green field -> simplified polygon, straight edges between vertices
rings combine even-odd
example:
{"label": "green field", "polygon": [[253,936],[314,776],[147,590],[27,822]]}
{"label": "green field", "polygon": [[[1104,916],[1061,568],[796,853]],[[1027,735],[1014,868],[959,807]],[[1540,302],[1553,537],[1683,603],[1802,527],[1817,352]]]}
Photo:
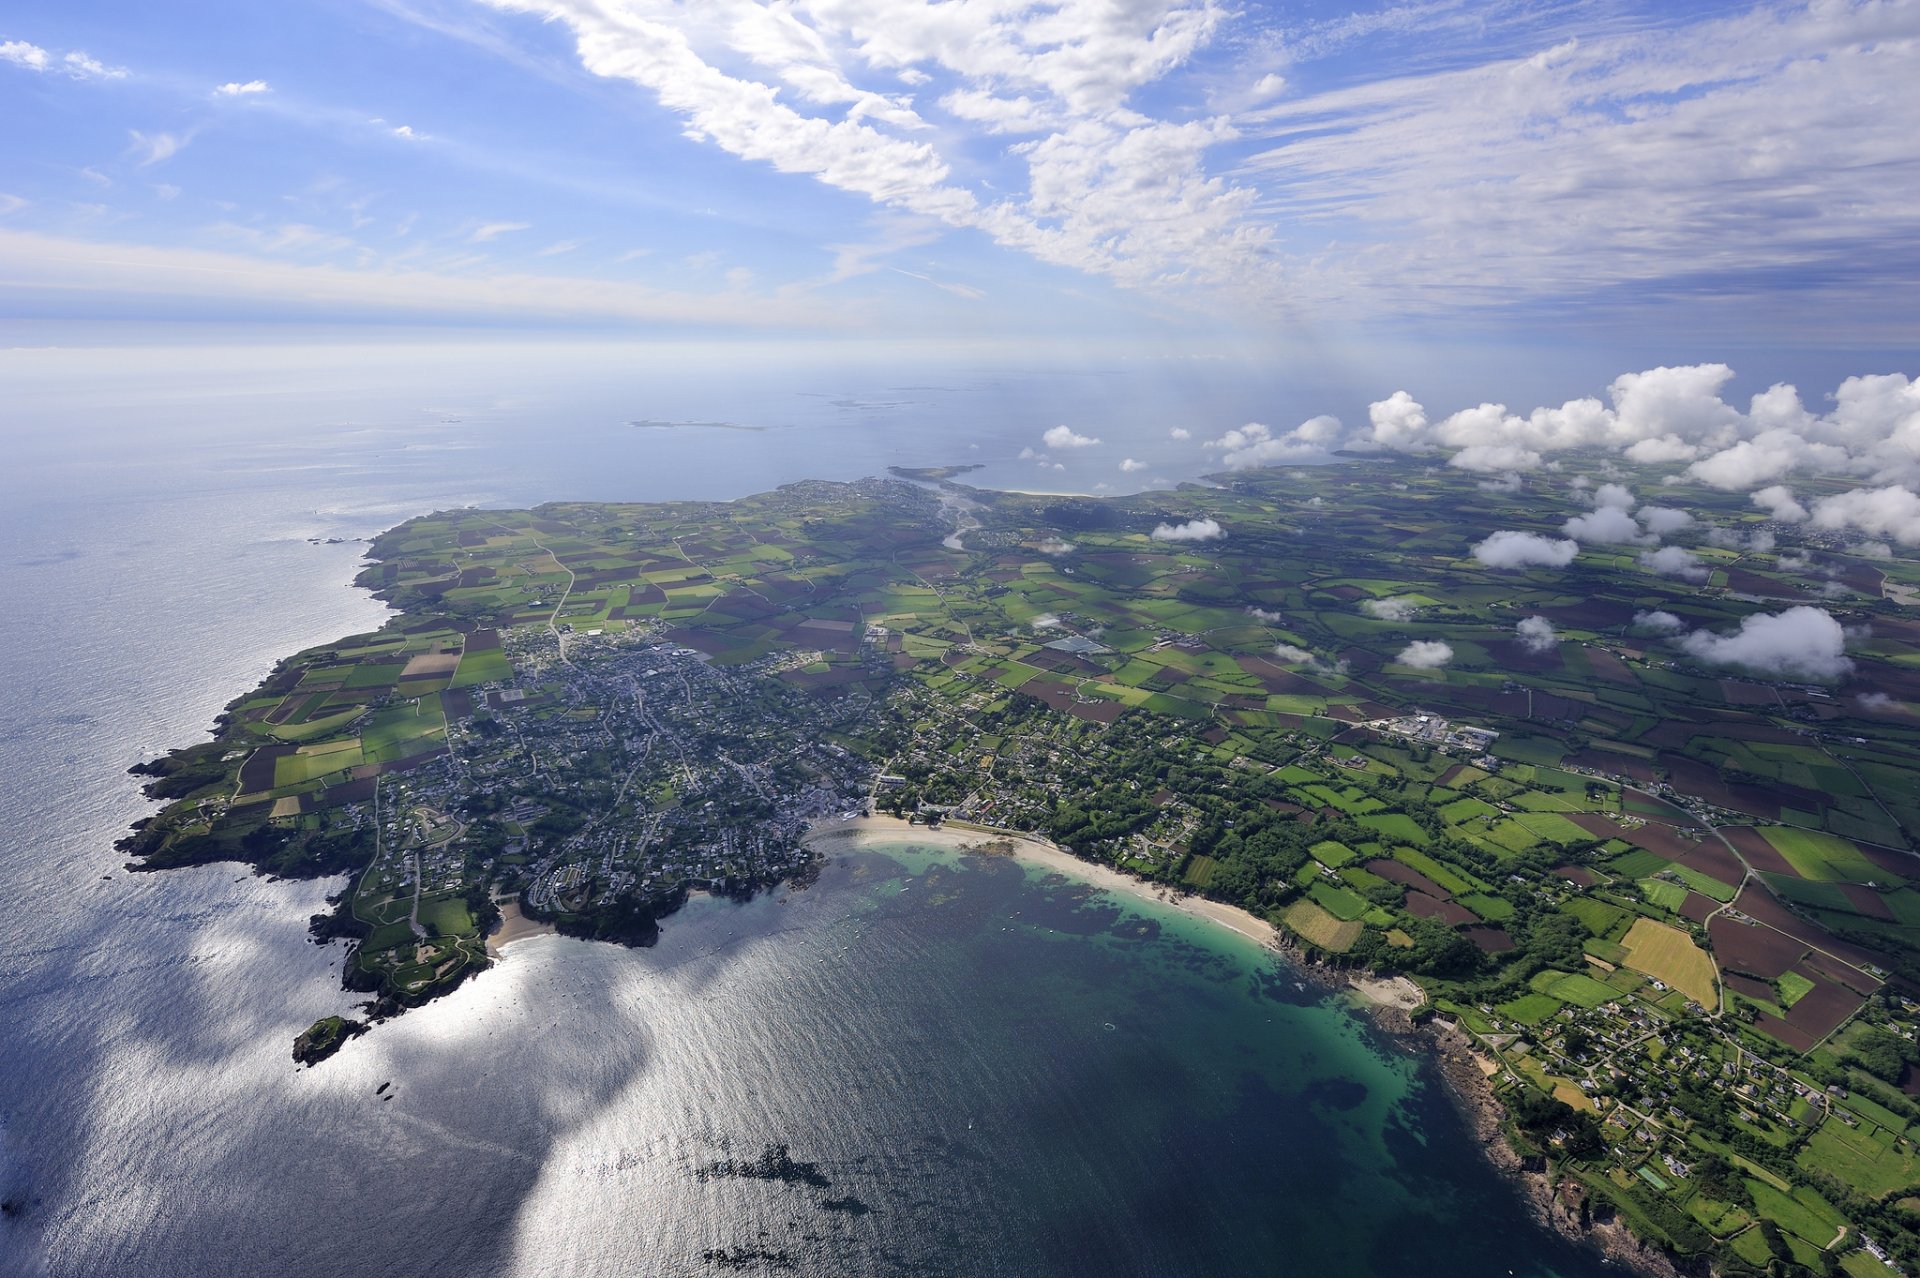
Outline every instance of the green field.
{"label": "green field", "polygon": [[1765,827],[1760,830],[1763,837],[1778,850],[1801,877],[1811,880],[1864,883],[1888,878],[1887,873],[1877,870],[1850,840],[1815,831],[1784,827]]}

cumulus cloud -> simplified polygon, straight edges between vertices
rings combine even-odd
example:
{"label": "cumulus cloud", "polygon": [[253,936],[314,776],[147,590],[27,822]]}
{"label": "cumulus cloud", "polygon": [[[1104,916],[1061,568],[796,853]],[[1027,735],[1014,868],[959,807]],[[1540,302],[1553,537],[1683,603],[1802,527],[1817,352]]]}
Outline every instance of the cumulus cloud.
{"label": "cumulus cloud", "polygon": [[1163,523],[1155,527],[1149,536],[1155,540],[1174,542],[1202,542],[1226,537],[1225,529],[1213,518],[1204,518],[1177,524]]}
{"label": "cumulus cloud", "polygon": [[1397,664],[1424,669],[1432,669],[1444,666],[1453,659],[1454,651],[1447,642],[1434,640],[1417,640],[1403,647],[1395,659]]}
{"label": "cumulus cloud", "polygon": [[1521,620],[1515,627],[1520,643],[1527,651],[1537,654],[1544,654],[1553,650],[1559,641],[1555,628],[1550,620],[1541,616],[1531,616]]}
{"label": "cumulus cloud", "polygon": [[28,70],[43,71],[50,69],[52,60],[47,50],[25,41],[0,41],[0,62],[5,62]]}
{"label": "cumulus cloud", "polygon": [[1920,496],[1903,486],[1892,485],[1874,489],[1857,489],[1817,500],[1812,508],[1811,521],[1815,527],[1836,530],[1851,529],[1909,545],[1920,543]]}
{"label": "cumulus cloud", "polygon": [[1863,710],[1876,714],[1891,713],[1905,713],[1905,705],[1883,692],[1866,692],[1858,695],[1857,701]]}
{"label": "cumulus cloud", "polygon": [[1263,423],[1249,423],[1204,444],[1207,449],[1220,451],[1229,469],[1243,469],[1325,458],[1344,445],[1346,432],[1338,418],[1324,415],[1310,419],[1289,431],[1277,433]]}
{"label": "cumulus cloud", "polygon": [[1169,434],[1172,439],[1178,441],[1186,441],[1191,439],[1191,431],[1186,428],[1180,427],[1175,427],[1170,429]]}
{"label": "cumulus cloud", "polygon": [[1562,528],[1564,534],[1586,544],[1643,544],[1649,540],[1628,510],[1618,505],[1602,504],[1588,514],[1572,517],[1565,521]]}
{"label": "cumulus cloud", "polygon": [[1074,544],[1057,537],[1048,537],[1041,541],[1037,548],[1040,553],[1050,556],[1061,556],[1073,552],[1076,548]]}
{"label": "cumulus cloud", "polygon": [[1395,596],[1382,598],[1362,600],[1359,606],[1361,613],[1378,620],[1400,622],[1407,620],[1416,614],[1420,605],[1410,596]]}
{"label": "cumulus cloud", "polygon": [[1289,664],[1317,664],[1317,660],[1311,652],[1295,646],[1283,643],[1275,645],[1271,655],[1278,661]]}
{"label": "cumulus cloud", "polygon": [[1636,517],[1652,536],[1665,537],[1685,530],[1693,525],[1695,519],[1689,512],[1675,508],[1644,504],[1636,513]]}
{"label": "cumulus cloud", "polygon": [[124,79],[130,74],[125,68],[106,65],[82,51],[69,51],[57,60],[47,50],[29,42],[16,40],[0,42],[0,61],[26,70],[45,72],[58,69],[75,80],[100,79]]}
{"label": "cumulus cloud", "polygon": [[1692,656],[1712,664],[1742,667],[1762,673],[1791,678],[1822,680],[1839,678],[1853,670],[1853,662],[1845,656],[1845,633],[1839,622],[1824,609],[1798,605],[1776,614],[1756,614],[1743,618],[1737,631],[1726,635],[1700,629],[1685,637],[1680,646]]}
{"label": "cumulus cloud", "polygon": [[1770,518],[1778,522],[1789,523],[1804,522],[1808,517],[1808,511],[1795,497],[1790,489],[1782,485],[1774,485],[1754,491],[1749,498],[1754,505],[1767,512]]}
{"label": "cumulus cloud", "polygon": [[1103,442],[1098,438],[1080,434],[1063,424],[1049,429],[1042,436],[1043,443],[1051,449],[1060,450],[1080,449],[1094,446]]}
{"label": "cumulus cloud", "polygon": [[1524,486],[1525,482],[1519,473],[1510,471],[1495,478],[1482,480],[1476,485],[1480,490],[1495,493],[1512,493],[1520,491]]}
{"label": "cumulus cloud", "polygon": [[1282,624],[1285,619],[1284,614],[1276,611],[1261,608],[1257,606],[1249,606],[1247,610],[1248,614],[1265,624],[1272,625]]}
{"label": "cumulus cloud", "polygon": [[215,92],[217,96],[234,97],[257,95],[268,92],[270,87],[265,81],[257,79],[245,82],[229,82],[216,87]]}
{"label": "cumulus cloud", "polygon": [[1661,610],[1643,610],[1635,613],[1632,623],[1634,629],[1644,634],[1663,635],[1677,634],[1685,629],[1685,623],[1677,616],[1669,612]]}
{"label": "cumulus cloud", "polygon": [[1563,567],[1572,562],[1578,553],[1578,542],[1571,540],[1557,540],[1533,533],[1502,529],[1493,533],[1472,548],[1473,557],[1487,567],[1501,569],[1536,567]]}
{"label": "cumulus cloud", "polygon": [[1148,464],[1129,457],[1120,462],[1119,469],[1123,472],[1129,473],[1147,469]]}
{"label": "cumulus cloud", "polygon": [[1892,558],[1892,549],[1887,543],[1878,541],[1864,541],[1848,547],[1848,553],[1861,557],[1871,559],[1884,560]]}
{"label": "cumulus cloud", "polygon": [[1592,504],[1597,508],[1614,508],[1627,511],[1632,508],[1636,500],[1631,490],[1620,484],[1609,482],[1600,485],[1591,493]]}
{"label": "cumulus cloud", "polygon": [[1643,551],[1638,558],[1639,566],[1644,570],[1662,575],[1697,581],[1706,579],[1708,573],[1697,556],[1684,548],[1676,546],[1668,546],[1653,550]]}
{"label": "cumulus cloud", "polygon": [[[1784,488],[1779,481],[1792,473],[1863,474],[1878,482],[1920,483],[1920,386],[1901,373],[1847,378],[1833,396],[1835,408],[1822,416],[1805,409],[1794,386],[1780,384],[1750,398],[1744,410],[1721,398],[1734,370],[1723,364],[1702,364],[1623,373],[1609,386],[1609,403],[1586,397],[1520,414],[1499,403],[1485,403],[1436,419],[1404,390],[1370,406],[1368,428],[1351,444],[1411,452],[1456,449],[1452,464],[1480,470],[1529,470],[1555,451],[1599,448],[1640,464],[1687,464],[1684,477],[1729,491]],[[1501,457],[1512,457],[1516,465],[1499,465]],[[1630,506],[1629,499],[1599,503]]]}

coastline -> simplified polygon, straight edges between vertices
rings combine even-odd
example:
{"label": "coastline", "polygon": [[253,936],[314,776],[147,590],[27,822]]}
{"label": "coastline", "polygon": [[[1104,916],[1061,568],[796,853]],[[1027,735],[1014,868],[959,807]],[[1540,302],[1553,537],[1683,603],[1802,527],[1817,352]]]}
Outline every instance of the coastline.
{"label": "coastline", "polygon": [[1297,949],[1278,929],[1241,908],[1174,891],[1076,856],[1045,838],[967,823],[930,827],[879,815],[815,823],[805,840],[824,855],[837,843],[865,846],[904,842],[995,855],[1005,855],[1103,889],[1162,905],[1226,928],[1287,960],[1302,978],[1330,993],[1348,993],[1381,1032],[1431,1059],[1446,1094],[1472,1130],[1486,1160],[1512,1184],[1538,1222],[1576,1244],[1595,1247],[1610,1260],[1647,1278],[1683,1278],[1689,1273],[1658,1248],[1638,1240],[1620,1218],[1582,1224],[1579,1194],[1565,1195],[1547,1170],[1535,1170],[1509,1145],[1502,1126],[1506,1112],[1471,1041],[1455,1029],[1433,1022],[1417,1026],[1410,1015],[1427,1001],[1425,994],[1410,978],[1335,970]]}
{"label": "coastline", "polygon": [[1138,900],[1151,901],[1192,917],[1217,924],[1276,954],[1284,950],[1280,933],[1269,923],[1240,908],[1194,896],[1178,894],[1168,888],[1139,879],[1111,867],[1087,861],[1042,838],[968,823],[948,823],[935,827],[914,824],[902,819],[878,815],[816,823],[805,836],[808,845],[824,852],[832,842],[852,842],[858,846],[903,842],[986,853],[999,852],[988,845],[1009,845],[1010,854],[1020,861]]}
{"label": "coastline", "polygon": [[529,918],[520,911],[518,899],[499,901],[501,921],[485,939],[487,951],[490,957],[498,958],[514,942],[538,936],[557,935],[557,929],[551,924]]}

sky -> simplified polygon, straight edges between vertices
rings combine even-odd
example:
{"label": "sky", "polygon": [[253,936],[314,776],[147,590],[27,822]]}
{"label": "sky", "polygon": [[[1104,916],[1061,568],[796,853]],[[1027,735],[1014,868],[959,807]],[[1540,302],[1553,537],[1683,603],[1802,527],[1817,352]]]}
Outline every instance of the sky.
{"label": "sky", "polygon": [[1826,0],[1804,5],[1445,0],[1377,5],[1078,0],[196,0],[183,4],[12,0],[0,26],[0,317],[11,342],[267,326],[330,325],[808,337],[1060,340],[1259,352],[1449,344],[1473,353],[1580,348],[1627,367],[1733,358],[1745,368],[1811,361],[1822,375],[1889,370],[1920,334],[1913,302],[1920,224],[1920,0]]}

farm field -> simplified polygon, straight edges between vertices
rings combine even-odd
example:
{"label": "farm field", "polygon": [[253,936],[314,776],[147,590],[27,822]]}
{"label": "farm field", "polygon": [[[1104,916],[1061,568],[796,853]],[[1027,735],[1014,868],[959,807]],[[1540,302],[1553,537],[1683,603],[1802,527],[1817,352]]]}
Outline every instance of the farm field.
{"label": "farm field", "polygon": [[[1772,527],[1773,549],[1727,549],[1765,520],[1739,498],[1646,468],[1564,475],[1590,484],[1490,492],[1474,476],[1386,456],[1311,470],[1230,472],[1214,483],[1105,499],[985,492],[933,471],[853,484],[803,484],[729,503],[556,503],[528,511],[451,511],[410,521],[376,540],[361,580],[398,611],[387,627],[293,655],[230,708],[217,741],[156,760],[145,775],[167,807],[128,846],[151,866],[238,859],[278,874],[355,874],[347,915],[324,924],[356,948],[347,976],[401,1006],[436,996],[486,966],[483,938],[498,898],[576,935],[645,941],[691,890],[754,891],[804,872],[808,821],[861,809],[1044,836],[1084,858],[1241,907],[1276,925],[1304,955],[1408,977],[1492,1064],[1516,1146],[1544,1153],[1674,1252],[1751,1258],[1756,1180],[1804,1212],[1837,1212],[1853,1234],[1790,1238],[1801,1263],[1853,1260],[1844,1239],[1872,1228],[1907,1245],[1894,1201],[1920,1194],[1908,1129],[1920,1116],[1920,879],[1911,850],[1920,813],[1920,722],[1897,708],[1920,702],[1920,629],[1870,583],[1912,566]],[[1553,538],[1603,481],[1690,511],[1684,542],[1722,577],[1682,583],[1594,546],[1553,567],[1488,564],[1473,548],[1498,529]],[[1701,657],[1674,634],[1723,633],[1801,590],[1809,571],[1831,585],[1821,603],[1855,635],[1846,675],[1812,683]],[[1748,1159],[1703,1194],[1689,1168],[1705,1149]]]}

